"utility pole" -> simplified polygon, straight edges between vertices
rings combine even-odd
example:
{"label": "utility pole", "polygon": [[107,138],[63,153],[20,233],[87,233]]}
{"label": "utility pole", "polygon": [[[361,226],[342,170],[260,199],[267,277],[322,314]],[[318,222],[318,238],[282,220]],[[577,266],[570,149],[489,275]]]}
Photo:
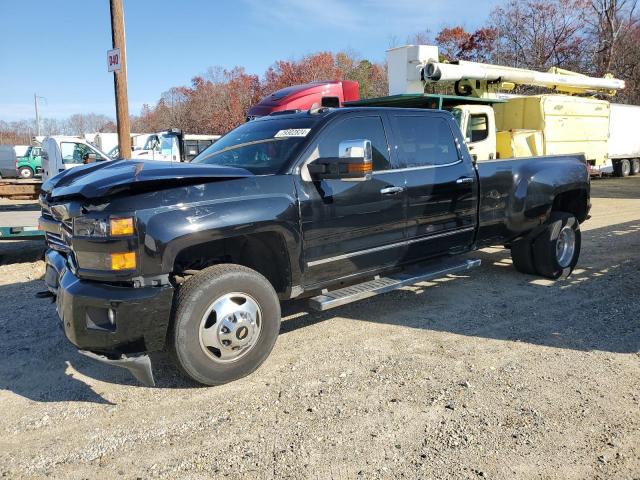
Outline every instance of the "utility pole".
{"label": "utility pole", "polygon": [[38,101],[38,97],[36,93],[34,93],[35,114],[36,130],[36,135],[40,137],[40,125],[39,114]]}
{"label": "utility pole", "polygon": [[114,49],[119,49],[120,53],[120,69],[113,72],[114,78],[114,85],[116,104],[116,109],[118,140],[120,158],[131,158],[131,142],[128,104],[127,81],[125,42],[125,34],[123,4],[123,0],[110,0],[111,23],[112,29],[112,44]]}

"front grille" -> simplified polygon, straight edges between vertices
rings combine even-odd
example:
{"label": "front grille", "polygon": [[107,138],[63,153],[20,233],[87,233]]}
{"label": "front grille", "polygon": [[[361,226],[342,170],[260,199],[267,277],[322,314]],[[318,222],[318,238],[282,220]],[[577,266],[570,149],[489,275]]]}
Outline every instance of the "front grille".
{"label": "front grille", "polygon": [[73,233],[73,224],[72,220],[66,220],[62,221],[62,226],[67,233],[71,236]]}
{"label": "front grille", "polygon": [[52,232],[45,232],[45,239],[49,248],[60,251],[65,252],[70,252],[70,246],[66,242],[63,235],[51,233]]}
{"label": "front grille", "polygon": [[45,239],[48,247],[58,251],[69,253],[71,250],[71,246],[68,240],[72,235],[73,231],[73,225],[72,220],[58,221],[60,220],[55,219],[47,205],[41,202],[42,210],[41,214],[44,219],[58,224],[59,233],[46,231],[45,234]]}

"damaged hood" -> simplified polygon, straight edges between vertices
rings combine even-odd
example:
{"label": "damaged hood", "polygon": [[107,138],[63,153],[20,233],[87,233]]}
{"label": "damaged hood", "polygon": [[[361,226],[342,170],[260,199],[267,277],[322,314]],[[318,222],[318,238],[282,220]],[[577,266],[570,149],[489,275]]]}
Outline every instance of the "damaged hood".
{"label": "damaged hood", "polygon": [[47,196],[58,197],[81,196],[85,198],[97,198],[127,191],[148,191],[157,188],[168,188],[214,181],[248,177],[254,175],[245,169],[202,164],[181,163],[161,161],[118,160],[101,162],[85,165],[66,170],[45,182],[42,186],[42,190]]}

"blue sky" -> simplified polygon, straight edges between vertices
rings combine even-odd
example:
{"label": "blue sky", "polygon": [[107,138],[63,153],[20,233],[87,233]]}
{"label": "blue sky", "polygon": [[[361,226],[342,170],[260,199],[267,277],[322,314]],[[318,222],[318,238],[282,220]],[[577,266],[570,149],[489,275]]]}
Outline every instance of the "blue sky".
{"label": "blue sky", "polygon": [[[401,45],[411,34],[429,29],[434,33],[444,26],[460,24],[471,30],[482,24],[499,0],[482,0],[455,2],[448,0],[367,0],[349,1],[327,0],[242,0],[230,1],[182,0],[124,0],[127,43],[130,112],[138,113],[143,103],[154,104],[162,92],[173,86],[188,84],[191,77],[203,72],[210,66],[244,66],[249,72],[261,75],[275,60],[296,58],[315,51],[348,49],[374,61],[381,61],[392,39]],[[109,0],[0,0],[1,38],[0,47],[0,120],[14,120],[33,117],[33,93],[45,97],[41,109],[42,117],[65,117],[74,113],[101,113],[114,116],[113,77],[106,70],[106,52],[111,46]]]}

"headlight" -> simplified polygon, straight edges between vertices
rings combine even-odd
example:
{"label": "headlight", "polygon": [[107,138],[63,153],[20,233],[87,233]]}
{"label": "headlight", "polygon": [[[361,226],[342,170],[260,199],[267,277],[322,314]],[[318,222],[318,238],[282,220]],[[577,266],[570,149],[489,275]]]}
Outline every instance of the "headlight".
{"label": "headlight", "polygon": [[110,228],[112,236],[121,236],[132,235],[134,232],[134,225],[133,218],[127,217],[129,218],[112,218],[110,221]]}
{"label": "headlight", "polygon": [[75,217],[73,223],[73,232],[74,236],[103,237],[107,237],[108,235],[109,226],[106,220],[89,218],[87,217]]}
{"label": "headlight", "polygon": [[85,237],[93,237],[104,238],[110,236],[126,236],[133,235],[134,231],[134,221],[132,217],[105,219],[98,219],[86,217],[75,217],[73,224],[73,232],[74,236]]}

